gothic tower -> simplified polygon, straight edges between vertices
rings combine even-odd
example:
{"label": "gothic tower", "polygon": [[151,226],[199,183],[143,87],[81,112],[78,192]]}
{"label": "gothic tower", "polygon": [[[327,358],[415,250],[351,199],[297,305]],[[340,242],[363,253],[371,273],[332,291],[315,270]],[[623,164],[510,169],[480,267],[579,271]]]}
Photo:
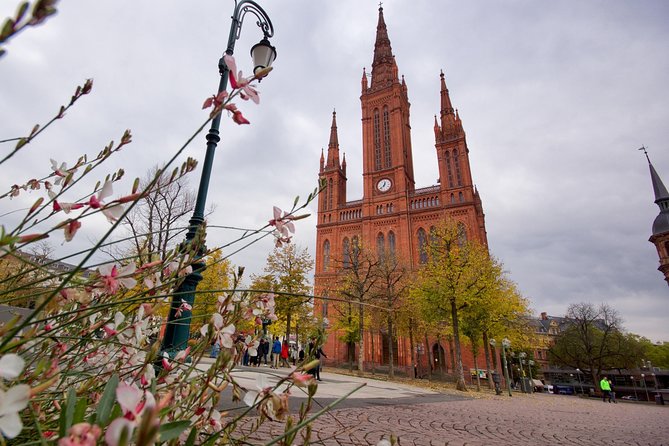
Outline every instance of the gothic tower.
{"label": "gothic tower", "polygon": [[653,189],[656,203],[660,209],[660,212],[653,222],[652,229],[652,234],[649,241],[656,246],[658,253],[660,265],[657,269],[665,275],[665,280],[669,283],[669,193],[667,189],[651,163],[645,148],[642,147],[648,161]]}
{"label": "gothic tower", "polygon": [[[453,108],[443,72],[440,76],[439,92],[440,112],[434,123],[436,158],[435,169],[440,177],[437,184],[416,188],[413,161],[409,102],[407,82],[400,75],[389,37],[382,8],[380,6],[370,75],[363,69],[361,88],[363,183],[362,199],[350,200],[347,196],[345,159],[340,164],[336,117],[333,112],[327,155],[321,153],[319,179],[328,186],[319,196],[314,291],[316,295],[336,298],[337,280],[349,254],[357,245],[380,254],[389,253],[410,269],[416,269],[427,260],[425,252],[429,231],[446,219],[456,221],[464,236],[478,241],[487,246],[484,214],[481,199],[473,181],[465,132],[458,111]],[[339,333],[330,332],[325,349],[331,361],[346,361],[348,353]],[[386,359],[385,342],[370,342],[372,336],[388,335],[367,333],[364,356],[380,364]],[[316,299],[315,314],[331,322],[342,312],[334,311],[333,302]],[[399,366],[409,366],[412,357],[406,343],[397,340],[397,357]],[[330,324],[329,331],[334,330],[334,324]]]}

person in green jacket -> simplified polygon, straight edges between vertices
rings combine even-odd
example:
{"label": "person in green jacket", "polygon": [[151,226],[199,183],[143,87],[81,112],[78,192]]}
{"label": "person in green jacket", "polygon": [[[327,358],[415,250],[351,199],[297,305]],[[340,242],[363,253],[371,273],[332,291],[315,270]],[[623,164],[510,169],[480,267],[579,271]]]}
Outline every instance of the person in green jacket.
{"label": "person in green jacket", "polygon": [[607,402],[606,401],[608,397],[608,402],[611,403],[611,388],[608,380],[606,376],[605,376],[601,379],[600,384],[600,388],[602,392],[603,398],[603,402]]}

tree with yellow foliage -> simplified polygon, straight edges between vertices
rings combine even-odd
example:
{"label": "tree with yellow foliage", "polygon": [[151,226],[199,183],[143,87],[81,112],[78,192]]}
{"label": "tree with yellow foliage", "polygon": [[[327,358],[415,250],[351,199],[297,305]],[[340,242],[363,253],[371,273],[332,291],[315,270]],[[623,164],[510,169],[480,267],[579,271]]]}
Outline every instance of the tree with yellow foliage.
{"label": "tree with yellow foliage", "polygon": [[427,248],[429,256],[428,260],[418,272],[416,284],[412,291],[412,298],[417,300],[423,316],[428,321],[446,321],[450,316],[456,359],[455,370],[457,378],[457,390],[466,391],[462,359],[460,333],[460,311],[469,306],[474,306],[480,303],[487,290],[494,286],[502,271],[499,262],[489,256],[486,247],[475,241],[467,240],[460,226],[452,221],[446,221],[432,232]]}

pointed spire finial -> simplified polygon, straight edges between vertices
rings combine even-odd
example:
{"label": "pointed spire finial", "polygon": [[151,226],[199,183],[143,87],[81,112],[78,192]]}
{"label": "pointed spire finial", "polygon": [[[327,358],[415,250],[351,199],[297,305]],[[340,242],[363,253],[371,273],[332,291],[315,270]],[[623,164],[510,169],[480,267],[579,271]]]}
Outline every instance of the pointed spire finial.
{"label": "pointed spire finial", "polygon": [[383,13],[383,8],[380,6],[377,26],[376,39],[374,47],[374,53],[372,67],[372,89],[389,85],[390,83],[398,81],[397,73],[397,69],[392,52],[391,44],[388,35]]}
{"label": "pointed spire finial", "polygon": [[637,150],[642,151],[643,151],[646,157],[649,164],[651,163],[647,152],[647,149],[643,144],[642,147]]}

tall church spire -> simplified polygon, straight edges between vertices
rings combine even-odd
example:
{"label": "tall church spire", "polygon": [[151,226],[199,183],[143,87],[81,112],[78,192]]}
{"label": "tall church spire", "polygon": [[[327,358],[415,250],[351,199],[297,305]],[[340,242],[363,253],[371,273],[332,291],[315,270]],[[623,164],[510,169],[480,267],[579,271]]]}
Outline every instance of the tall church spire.
{"label": "tall church spire", "polygon": [[339,155],[339,147],[337,130],[336,117],[336,111],[333,111],[331,128],[330,137],[328,148],[327,168],[340,168]]}
{"label": "tall church spire", "polygon": [[389,38],[383,14],[383,8],[379,6],[379,14],[377,28],[376,39],[374,49],[374,56],[372,66],[372,89],[379,88],[389,85],[398,80],[397,73],[397,67],[395,63]]}
{"label": "tall church spire", "polygon": [[440,73],[441,91],[440,89],[441,99],[441,112],[442,120],[445,115],[449,114],[453,114],[454,110],[450,99],[449,92],[445,82],[445,76],[442,70]]}

